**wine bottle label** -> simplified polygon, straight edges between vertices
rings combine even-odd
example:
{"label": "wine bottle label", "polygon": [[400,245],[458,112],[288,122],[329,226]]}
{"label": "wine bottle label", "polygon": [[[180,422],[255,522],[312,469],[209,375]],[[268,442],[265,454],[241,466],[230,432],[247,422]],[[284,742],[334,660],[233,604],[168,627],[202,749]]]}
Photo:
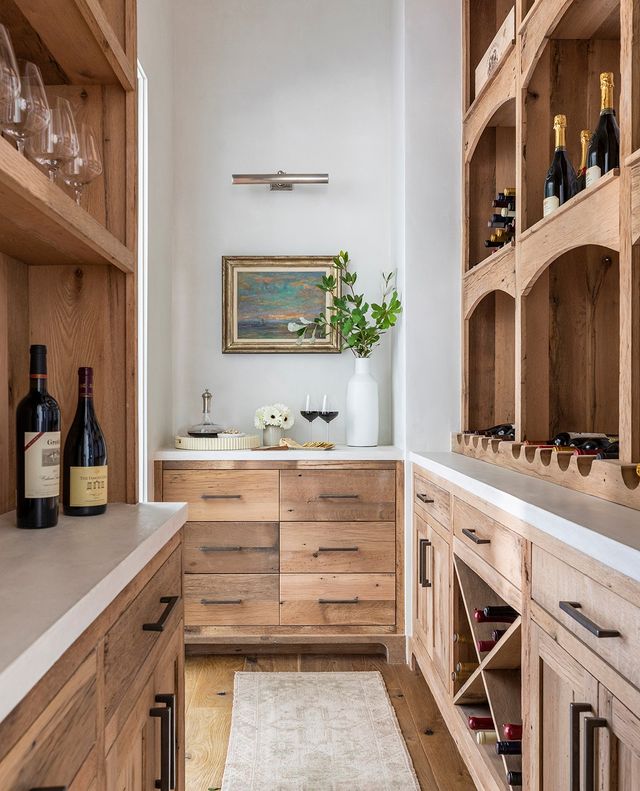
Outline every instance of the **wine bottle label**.
{"label": "wine bottle label", "polygon": [[61,436],[60,432],[24,432],[25,465],[25,497],[31,499],[55,497],[59,496],[60,484],[60,454]]}
{"label": "wine bottle label", "polygon": [[543,216],[545,217],[554,211],[559,208],[560,204],[558,196],[552,196],[544,199],[543,204]]}
{"label": "wine bottle label", "polygon": [[590,166],[586,171],[586,175],[585,179],[586,187],[588,187],[594,183],[601,178],[602,174],[601,169],[598,165]]}
{"label": "wine bottle label", "polygon": [[74,507],[82,507],[103,505],[107,504],[108,482],[108,466],[104,465],[91,467],[70,467],[70,499],[69,506]]}

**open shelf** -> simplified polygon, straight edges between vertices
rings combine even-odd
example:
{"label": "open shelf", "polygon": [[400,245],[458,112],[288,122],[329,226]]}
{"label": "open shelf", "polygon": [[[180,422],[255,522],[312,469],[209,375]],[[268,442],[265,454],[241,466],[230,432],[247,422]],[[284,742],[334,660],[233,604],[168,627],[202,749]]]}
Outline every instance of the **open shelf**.
{"label": "open shelf", "polygon": [[[469,87],[465,102],[465,108],[469,108],[480,93],[475,90],[475,72],[478,65],[485,55],[496,34],[515,5],[515,0],[465,0],[466,29],[466,40],[465,53],[467,53],[465,83]],[[496,78],[504,63],[504,58],[498,65],[489,82]],[[483,93],[488,87],[488,82],[482,88]]]}
{"label": "open shelf", "polygon": [[464,386],[465,418],[466,428],[480,430],[496,424],[513,422],[515,418],[515,299],[505,291],[495,290],[483,297],[465,320],[465,342],[467,350]]}
{"label": "open shelf", "polygon": [[[134,91],[136,78],[135,60],[126,54],[123,42],[119,39],[99,0],[3,0],[0,21],[8,27],[13,39],[17,56],[32,60],[41,66],[47,82],[54,62],[56,71],[64,73],[66,79],[56,81],[77,84],[117,84],[127,91]],[[126,29],[126,23],[118,19],[118,26]]]}
{"label": "open shelf", "polygon": [[463,315],[465,319],[469,317],[482,298],[495,291],[502,291],[515,298],[516,294],[515,273],[515,245],[513,242],[500,249],[482,262],[465,273],[463,277]]}

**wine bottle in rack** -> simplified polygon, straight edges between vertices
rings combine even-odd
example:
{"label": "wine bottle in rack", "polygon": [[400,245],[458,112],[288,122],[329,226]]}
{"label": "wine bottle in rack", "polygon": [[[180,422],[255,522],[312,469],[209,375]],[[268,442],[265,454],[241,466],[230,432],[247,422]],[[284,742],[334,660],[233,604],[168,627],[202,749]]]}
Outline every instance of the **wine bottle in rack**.
{"label": "wine bottle in rack", "polygon": [[601,439],[611,441],[614,437],[601,433],[591,433],[569,432],[560,432],[554,436],[550,443],[557,446],[568,447],[573,443],[580,440]]}
{"label": "wine bottle in rack", "polygon": [[512,623],[518,617],[518,613],[512,608],[508,606],[489,606],[481,609],[474,609],[474,620],[478,623]]}
{"label": "wine bottle in rack", "polygon": [[616,441],[611,443],[610,445],[596,454],[595,458],[599,460],[610,459],[619,459],[619,442]]}
{"label": "wine bottle in rack", "polygon": [[495,730],[494,720],[490,717],[477,716],[471,715],[467,720],[469,729],[477,731]]}
{"label": "wine bottle in rack", "polygon": [[546,177],[544,188],[543,216],[547,216],[557,209],[576,194],[576,174],[567,154],[566,145],[566,116],[561,114],[554,117],[555,146],[554,156]]}
{"label": "wine bottle in rack", "polygon": [[496,753],[499,755],[522,755],[522,743],[520,740],[496,741]]}
{"label": "wine bottle in rack", "polygon": [[458,662],[456,665],[456,672],[460,674],[472,674],[479,667],[478,663],[466,662]]}
{"label": "wine bottle in rack", "polygon": [[95,413],[93,399],[93,369],[89,367],[81,367],[78,372],[79,382],[79,395],[76,413],[65,443],[64,453],[63,504],[65,514],[72,516],[92,516],[106,512],[108,483],[107,478],[107,449],[105,439]]}
{"label": "wine bottle in rack", "polygon": [[477,431],[476,433],[485,436],[495,438],[508,438],[515,435],[515,424],[511,423],[499,424],[495,426]]}
{"label": "wine bottle in rack", "polygon": [[517,723],[505,723],[502,727],[504,739],[509,741],[522,739],[522,725]]}
{"label": "wine bottle in rack", "polygon": [[473,639],[467,635],[456,632],[454,633],[452,638],[452,642],[458,644],[471,644]]}
{"label": "wine bottle in rack", "polygon": [[522,772],[518,771],[509,771],[507,774],[507,784],[512,787],[521,787],[523,780]]}
{"label": "wine bottle in rack", "polygon": [[477,648],[480,653],[485,653],[489,652],[493,650],[498,643],[494,640],[478,640],[476,644]]}
{"label": "wine bottle in rack", "polygon": [[589,145],[588,160],[585,182],[588,188],[606,173],[611,170],[619,167],[619,148],[620,132],[614,108],[614,75],[610,72],[602,72],[600,76],[601,102],[601,111],[598,124]]}
{"label": "wine bottle in rack", "polygon": [[17,407],[16,416],[16,477],[17,497],[16,502],[17,526],[21,528],[44,528],[56,526],[58,519],[60,481],[61,416],[58,404],[47,388],[47,346],[37,344],[30,347],[30,390]]}
{"label": "wine bottle in rack", "polygon": [[497,642],[498,641],[500,640],[502,636],[506,633],[506,630],[496,629],[491,632],[491,639]]}
{"label": "wine bottle in rack", "polygon": [[491,730],[484,731],[478,731],[476,734],[476,740],[477,744],[482,745],[487,745],[496,744],[498,741],[498,735],[495,731]]}
{"label": "wine bottle in rack", "polygon": [[580,134],[581,152],[581,157],[580,166],[577,172],[576,177],[577,192],[579,192],[585,189],[586,185],[586,177],[588,154],[589,146],[592,135],[591,130],[582,130]]}

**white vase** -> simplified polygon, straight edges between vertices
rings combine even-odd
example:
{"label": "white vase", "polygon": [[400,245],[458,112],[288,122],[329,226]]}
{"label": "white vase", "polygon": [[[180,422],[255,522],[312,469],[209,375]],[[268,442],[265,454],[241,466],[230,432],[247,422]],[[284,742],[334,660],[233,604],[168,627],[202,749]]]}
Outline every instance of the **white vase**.
{"label": "white vase", "polygon": [[370,372],[370,358],[355,358],[355,372],[348,382],[346,402],[346,431],[347,445],[358,447],[376,446],[378,442],[379,420],[379,407],[378,384]]}
{"label": "white vase", "polygon": [[267,426],[263,431],[263,447],[271,447],[279,445],[281,439],[284,435],[284,428],[273,426]]}

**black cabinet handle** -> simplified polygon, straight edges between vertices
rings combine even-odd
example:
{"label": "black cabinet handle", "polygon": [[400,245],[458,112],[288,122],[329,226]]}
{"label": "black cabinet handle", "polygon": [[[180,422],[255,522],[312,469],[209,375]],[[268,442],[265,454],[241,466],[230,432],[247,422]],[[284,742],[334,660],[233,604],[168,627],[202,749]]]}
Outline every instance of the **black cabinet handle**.
{"label": "black cabinet handle", "polygon": [[143,624],[142,629],[145,631],[156,631],[161,632],[164,630],[164,626],[172,611],[179,600],[180,596],[164,596],[160,598],[160,603],[167,605],[157,622]]}
{"label": "black cabinet handle", "polygon": [[161,727],[160,774],[160,779],[155,779],[155,788],[161,791],[171,791],[170,785],[171,765],[171,712],[169,708],[165,707],[155,707],[150,709],[149,716],[160,718]]}
{"label": "black cabinet handle", "polygon": [[323,598],[318,599],[318,604],[358,604],[360,598],[356,597],[352,599],[321,599]]}
{"label": "black cabinet handle", "polygon": [[360,548],[357,546],[350,547],[319,547],[317,552],[357,552]]}
{"label": "black cabinet handle", "polygon": [[360,495],[356,494],[320,494],[318,499],[358,499]]}
{"label": "black cabinet handle", "polygon": [[431,504],[435,502],[435,500],[430,498],[429,498],[427,494],[417,493],[416,496],[422,503],[427,504]]}
{"label": "black cabinet handle", "polygon": [[241,499],[243,495],[239,494],[229,494],[225,495],[225,494],[218,495],[206,494],[202,494],[200,499],[207,500],[216,500],[237,499]]}
{"label": "black cabinet handle", "polygon": [[218,600],[212,599],[206,599],[204,598],[199,602],[203,605],[238,605],[242,604],[243,600],[241,599],[222,599]]}
{"label": "black cabinet handle", "polygon": [[206,553],[213,552],[237,552],[242,550],[244,548],[241,546],[200,546],[199,550]]}
{"label": "black cabinet handle", "polygon": [[569,749],[570,757],[570,786],[569,791],[580,791],[580,713],[589,712],[593,709],[590,704],[584,703],[570,702],[570,745]]}
{"label": "black cabinet handle", "polygon": [[563,601],[559,601],[559,608],[577,622],[593,635],[598,638],[612,638],[621,636],[619,631],[610,629],[605,629],[599,626],[580,611],[581,604],[577,602]]}
{"label": "black cabinet handle", "polygon": [[156,703],[164,704],[169,712],[169,740],[170,744],[169,757],[169,775],[170,789],[176,789],[176,765],[176,696],[174,692],[167,694],[158,694],[154,697]]}
{"label": "black cabinet handle", "polygon": [[477,536],[475,530],[465,528],[461,530],[463,534],[477,545],[487,544],[491,543],[490,539],[482,539]]}
{"label": "black cabinet handle", "polygon": [[426,577],[426,552],[428,547],[431,547],[431,541],[427,539],[419,539],[419,548],[420,556],[419,560],[420,582],[421,587],[426,588],[432,587],[432,582]]}
{"label": "black cabinet handle", "polygon": [[603,718],[591,717],[586,717],[585,721],[583,758],[584,762],[584,775],[585,783],[584,787],[585,791],[595,791],[596,786],[595,747],[595,729],[607,727],[607,720]]}

